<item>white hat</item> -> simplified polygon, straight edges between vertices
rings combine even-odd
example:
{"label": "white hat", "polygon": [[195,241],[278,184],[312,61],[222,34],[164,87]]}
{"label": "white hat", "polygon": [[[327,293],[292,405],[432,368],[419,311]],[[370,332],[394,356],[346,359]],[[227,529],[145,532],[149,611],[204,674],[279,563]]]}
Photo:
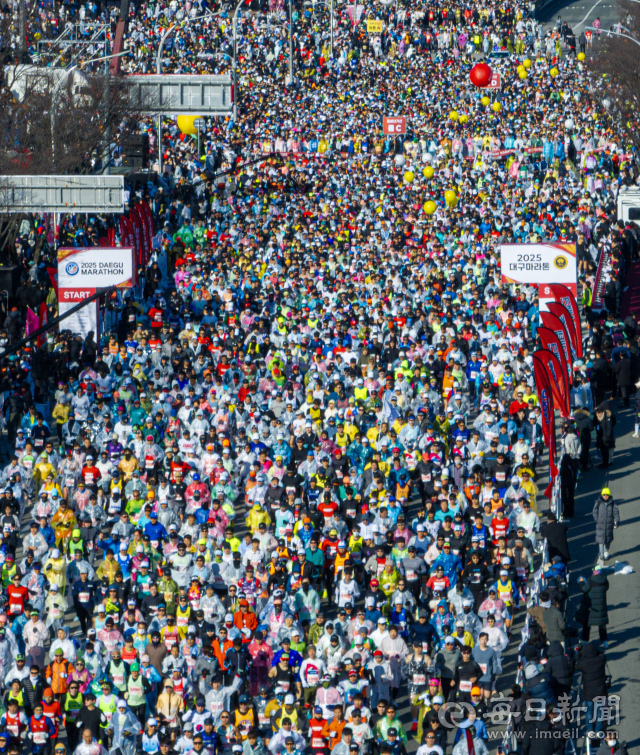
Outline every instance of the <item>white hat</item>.
{"label": "white hat", "polygon": [[235,619],[231,613],[227,613],[225,616],[225,622],[232,621]]}
{"label": "white hat", "polygon": [[122,699],[118,699],[116,705],[117,708],[125,708],[128,706],[127,705],[126,701]]}
{"label": "white hat", "polygon": [[60,557],[60,550],[56,548],[54,548],[51,553],[52,558],[56,559]]}
{"label": "white hat", "polygon": [[295,701],[294,696],[291,694],[286,694],[284,700],[284,704],[287,705],[293,705]]}

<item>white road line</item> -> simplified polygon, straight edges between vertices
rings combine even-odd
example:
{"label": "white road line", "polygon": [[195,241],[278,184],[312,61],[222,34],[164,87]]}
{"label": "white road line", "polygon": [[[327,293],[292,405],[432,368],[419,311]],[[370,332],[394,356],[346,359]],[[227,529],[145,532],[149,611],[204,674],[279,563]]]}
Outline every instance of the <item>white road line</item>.
{"label": "white road line", "polygon": [[601,0],[596,0],[596,1],[590,9],[582,21],[576,25],[573,29],[574,31],[580,27],[580,26],[584,25],[592,11],[603,1]]}

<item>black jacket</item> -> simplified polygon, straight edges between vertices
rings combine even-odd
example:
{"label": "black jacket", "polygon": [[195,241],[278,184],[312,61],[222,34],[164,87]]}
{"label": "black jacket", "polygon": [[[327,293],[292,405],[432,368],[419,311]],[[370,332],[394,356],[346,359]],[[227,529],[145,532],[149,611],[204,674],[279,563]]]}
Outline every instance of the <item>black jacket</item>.
{"label": "black jacket", "polygon": [[28,715],[31,715],[34,707],[37,703],[41,703],[43,699],[43,694],[46,686],[41,677],[38,677],[34,685],[28,676],[21,684],[26,696],[29,708]]}
{"label": "black jacket", "polygon": [[543,523],[540,527],[540,533],[541,537],[546,538],[548,543],[549,556],[550,562],[558,554],[562,560],[566,565],[571,559],[567,536],[567,527],[564,523],[558,522]]}
{"label": "black jacket", "polygon": [[558,640],[550,643],[547,653],[547,660],[546,669],[552,677],[551,682],[557,696],[570,690],[573,678],[573,666],[567,655],[565,654],[561,644]]}
{"label": "black jacket", "polygon": [[606,626],[608,622],[607,592],[609,585],[607,577],[602,573],[595,573],[584,582],[578,583],[583,595],[579,612],[584,623],[586,618],[589,627],[602,626]]}
{"label": "black jacket", "polygon": [[582,696],[584,700],[592,700],[599,696],[605,696],[607,693],[605,682],[606,670],[606,659],[604,655],[598,651],[593,643],[588,643],[583,646],[579,659],[576,664],[576,670],[582,671]]}

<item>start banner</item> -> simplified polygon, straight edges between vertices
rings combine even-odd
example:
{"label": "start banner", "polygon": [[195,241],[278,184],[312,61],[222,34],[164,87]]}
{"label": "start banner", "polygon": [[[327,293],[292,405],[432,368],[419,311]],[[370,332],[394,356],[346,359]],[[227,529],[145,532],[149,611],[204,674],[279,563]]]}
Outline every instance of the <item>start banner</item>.
{"label": "start banner", "polygon": [[577,299],[577,268],[575,243],[537,243],[535,244],[503,244],[500,251],[502,283],[519,283],[538,286],[540,311],[547,311],[547,302],[556,300],[549,286],[559,282],[567,287]]}
{"label": "start banner", "polygon": [[[60,301],[78,301],[99,289],[114,286],[122,288],[132,288],[135,282],[134,253],[132,247],[117,247],[111,248],[97,247],[61,248],[58,252],[58,288]],[[66,291],[77,292],[67,296]],[[77,294],[83,292],[84,296]]]}

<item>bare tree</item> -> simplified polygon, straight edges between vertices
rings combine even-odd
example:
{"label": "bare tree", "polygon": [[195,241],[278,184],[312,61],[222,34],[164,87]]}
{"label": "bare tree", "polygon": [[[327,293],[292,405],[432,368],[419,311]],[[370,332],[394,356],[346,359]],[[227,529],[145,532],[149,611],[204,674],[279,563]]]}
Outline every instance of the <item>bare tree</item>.
{"label": "bare tree", "polygon": [[[632,39],[610,34],[604,28],[599,38],[594,44],[594,54],[593,69],[601,76],[598,87],[593,94],[603,102],[611,117],[630,143],[640,148],[639,116],[640,112],[640,16],[638,3],[625,0],[619,0],[618,5],[621,21],[621,33]],[[613,31],[618,31],[617,27],[613,27]]]}

